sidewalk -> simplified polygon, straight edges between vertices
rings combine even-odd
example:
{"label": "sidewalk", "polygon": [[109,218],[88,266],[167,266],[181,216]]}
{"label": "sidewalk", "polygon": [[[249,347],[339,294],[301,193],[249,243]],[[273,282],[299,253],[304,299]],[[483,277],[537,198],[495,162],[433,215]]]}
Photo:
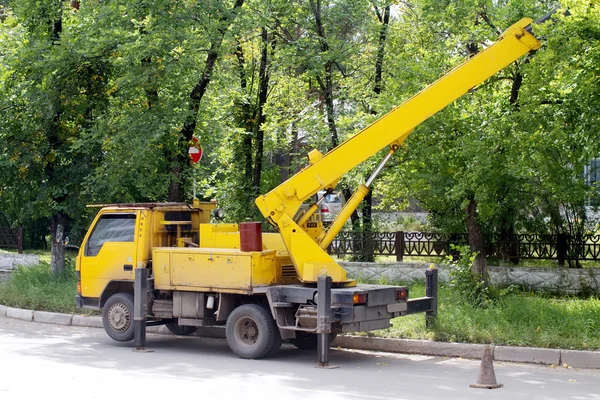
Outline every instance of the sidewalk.
{"label": "sidewalk", "polygon": [[[364,350],[448,357],[456,357],[472,359],[481,359],[484,351],[484,345],[478,344],[452,343],[427,341],[423,340],[376,338],[377,337],[341,335],[332,342],[334,347]],[[494,360],[499,361],[528,363],[575,368],[587,368],[600,369],[600,351],[586,351],[507,346],[494,346]],[[18,319],[32,322],[84,327],[103,328],[101,317],[93,317],[13,308],[0,305],[0,316]],[[206,327],[198,330],[194,335],[206,337],[225,338],[225,329],[218,327]],[[147,327],[147,333],[170,334],[165,326]]]}

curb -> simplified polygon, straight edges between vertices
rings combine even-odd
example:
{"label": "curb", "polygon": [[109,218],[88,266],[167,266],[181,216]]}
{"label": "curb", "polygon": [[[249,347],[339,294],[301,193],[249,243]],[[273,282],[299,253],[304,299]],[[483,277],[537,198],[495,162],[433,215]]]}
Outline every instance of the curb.
{"label": "curb", "polygon": [[[457,357],[471,359],[481,359],[485,345],[478,344],[436,342],[423,340],[383,338],[376,337],[343,335],[336,337],[332,344],[333,347],[394,353],[415,354],[440,357]],[[497,361],[527,363],[555,366],[561,366],[567,368],[581,368],[600,369],[600,351],[588,351],[507,346],[493,346],[494,358]],[[0,305],[0,316],[33,322],[72,326],[99,328],[103,327],[101,317],[84,316],[14,308]],[[220,327],[201,327],[192,336],[216,338],[225,339],[225,329]],[[153,326],[147,328],[147,333],[160,334],[171,334],[165,326]]]}
{"label": "curb", "polygon": [[[333,345],[345,348],[409,354],[416,354],[430,356],[457,357],[471,359],[481,359],[486,345],[480,344],[454,343],[438,342],[423,340],[382,338],[363,336],[338,336],[333,342]],[[579,351],[525,347],[503,346],[493,346],[493,353],[495,361],[527,363],[580,368],[600,368],[600,352],[586,351]],[[578,353],[571,355],[568,364],[564,359],[564,353]]]}

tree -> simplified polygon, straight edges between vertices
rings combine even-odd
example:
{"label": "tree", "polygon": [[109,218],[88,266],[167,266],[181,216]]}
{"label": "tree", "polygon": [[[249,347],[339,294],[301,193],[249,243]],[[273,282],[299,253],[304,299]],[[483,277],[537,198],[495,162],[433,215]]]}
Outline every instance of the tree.
{"label": "tree", "polygon": [[[565,35],[563,18],[558,17],[555,22],[543,28],[535,28],[541,37],[547,37],[544,48],[532,56],[519,61],[417,128],[406,143],[402,157],[407,160],[401,175],[405,181],[396,182],[408,189],[399,191],[405,196],[413,195],[431,212],[433,226],[449,232],[468,232],[472,250],[479,252],[479,261],[475,261],[474,272],[486,279],[484,236],[495,234],[507,236],[537,227],[538,232],[547,232],[548,225],[534,222],[550,215],[547,210],[553,209],[553,226],[561,225],[560,216],[567,216],[570,208],[581,209],[586,192],[581,175],[582,167],[597,148],[575,145],[580,139],[572,133],[581,132],[581,141],[588,143],[591,131],[587,119],[583,130],[574,119],[565,120],[563,116],[582,112],[580,106],[564,108],[571,93],[559,93],[553,88],[574,85],[566,79],[568,67],[563,69],[561,64],[570,64],[568,52],[558,52],[553,37],[567,43],[576,43],[579,48],[595,45],[590,36],[583,40],[573,35]],[[448,3],[443,6],[423,1],[414,10],[420,19],[412,19],[408,12],[405,23],[420,33],[416,39],[421,47],[431,50],[423,54],[420,68],[400,57],[402,70],[411,71],[418,80],[422,80],[420,73],[427,64],[432,71],[439,71],[455,64],[457,60],[479,49],[499,31],[521,17],[539,14],[539,9],[550,8],[547,3],[523,2],[506,4],[478,3]],[[589,22],[572,20],[576,26],[589,26]],[[586,18],[594,19],[593,11],[585,10]],[[558,67],[545,63],[549,56]],[[550,203],[554,205],[543,209],[538,206]],[[450,48],[440,49],[440,43]],[[539,79],[542,75],[551,79]]]}
{"label": "tree", "polygon": [[[192,177],[201,198],[216,197],[228,209],[231,222],[259,217],[252,198],[270,189],[305,165],[304,156],[312,147],[326,152],[436,79],[442,73],[491,43],[504,29],[523,16],[538,16],[558,4],[553,1],[449,1],[415,0],[393,4],[375,1],[341,2],[336,0],[300,2],[243,0],[196,2],[151,1],[73,2],[4,1],[0,21],[0,194],[0,218],[6,225],[45,226],[34,240],[41,245],[45,235],[63,224],[64,235],[81,238],[91,216],[83,206],[90,203],[183,200],[192,193]],[[479,253],[475,272],[485,278],[485,238],[491,235],[509,237],[515,233],[583,233],[588,226],[585,203],[593,192],[584,179],[585,164],[600,153],[598,133],[598,5],[566,0],[571,16],[558,15],[548,24],[532,28],[544,41],[544,48],[512,65],[415,129],[373,188],[383,207],[401,208],[412,197],[431,213],[431,225],[440,231],[469,234],[472,249]],[[349,188],[358,185],[373,171],[377,156],[354,169],[338,183],[349,197]],[[192,167],[186,152],[192,134],[199,137],[206,152],[201,163]],[[363,206],[362,230],[371,227],[369,200]],[[514,258],[508,248],[504,258]]]}
{"label": "tree", "polygon": [[[0,107],[7,116],[0,132],[5,144],[3,151],[3,174],[8,177],[9,190],[13,192],[13,200],[23,205],[18,218],[40,219],[49,218],[52,241],[51,256],[52,271],[57,272],[64,270],[64,242],[67,225],[81,215],[76,204],[80,201],[82,181],[93,165],[93,159],[87,158],[86,149],[74,145],[82,131],[90,127],[94,114],[105,107],[104,82],[110,71],[101,57],[93,58],[83,55],[80,48],[70,40],[78,28],[70,23],[77,18],[77,8],[61,1],[43,3],[24,1],[11,3],[14,11],[8,23],[24,41],[23,45],[7,50],[12,55],[2,66],[4,79],[1,86],[3,93],[3,103]],[[5,33],[10,37],[12,31]]]}

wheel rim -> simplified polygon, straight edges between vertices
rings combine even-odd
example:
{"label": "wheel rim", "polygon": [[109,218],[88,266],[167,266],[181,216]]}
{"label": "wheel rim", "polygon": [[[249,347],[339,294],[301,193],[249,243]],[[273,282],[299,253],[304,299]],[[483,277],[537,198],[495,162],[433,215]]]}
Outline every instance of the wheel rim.
{"label": "wheel rim", "polygon": [[109,321],[111,328],[115,331],[119,332],[123,332],[127,330],[130,325],[131,321],[131,315],[129,309],[123,303],[118,303],[111,306],[108,313]]}
{"label": "wheel rim", "polygon": [[242,346],[247,348],[251,347],[255,345],[259,337],[259,331],[258,326],[253,319],[248,317],[244,317],[237,321],[234,328],[234,334],[236,342]]}

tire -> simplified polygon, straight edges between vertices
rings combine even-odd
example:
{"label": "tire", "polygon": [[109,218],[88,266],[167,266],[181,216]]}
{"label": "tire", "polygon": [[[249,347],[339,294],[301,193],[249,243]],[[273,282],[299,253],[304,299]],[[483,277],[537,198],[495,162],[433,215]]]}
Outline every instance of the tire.
{"label": "tire", "polygon": [[270,312],[260,305],[256,304],[246,304],[238,307],[229,315],[226,325],[226,336],[229,347],[235,354],[242,358],[249,359],[259,359],[274,354],[278,350],[281,345],[281,338],[276,324]]}
{"label": "tire", "polygon": [[[283,343],[280,332],[278,327],[276,326],[275,335],[275,340],[273,344],[273,346],[266,356],[268,359],[276,354],[277,354],[281,347]],[[268,314],[271,315],[270,309],[267,305],[266,307],[264,307]],[[276,324],[277,326],[276,322],[275,320],[275,326]]]}
{"label": "tire", "polygon": [[269,351],[266,356],[268,358],[273,356],[278,353],[283,343],[283,341],[280,334],[278,329],[277,328],[275,343],[274,341],[273,346]]}
{"label": "tire", "polygon": [[[290,339],[289,342],[296,347],[301,350],[316,350],[318,346],[318,336],[317,334],[300,331],[296,331],[296,339]],[[330,333],[330,344],[334,340],[337,335],[336,333]]]}
{"label": "tire", "polygon": [[102,319],[103,325],[106,332],[110,337],[116,341],[123,342],[127,342],[134,339],[134,300],[132,295],[125,293],[116,293],[109,298],[104,305]]}
{"label": "tire", "polygon": [[[268,358],[273,356],[278,353],[283,343],[283,341],[281,337],[281,335],[278,328],[276,328],[275,340],[273,344],[273,346],[269,352],[265,357]],[[271,315],[271,311],[269,305],[265,304],[261,304],[262,307],[266,310],[269,315]]]}
{"label": "tire", "polygon": [[198,330],[198,327],[194,326],[182,326],[175,322],[171,322],[173,323],[169,323],[165,324],[166,328],[172,333],[175,335],[180,336],[186,336],[190,335]]}

